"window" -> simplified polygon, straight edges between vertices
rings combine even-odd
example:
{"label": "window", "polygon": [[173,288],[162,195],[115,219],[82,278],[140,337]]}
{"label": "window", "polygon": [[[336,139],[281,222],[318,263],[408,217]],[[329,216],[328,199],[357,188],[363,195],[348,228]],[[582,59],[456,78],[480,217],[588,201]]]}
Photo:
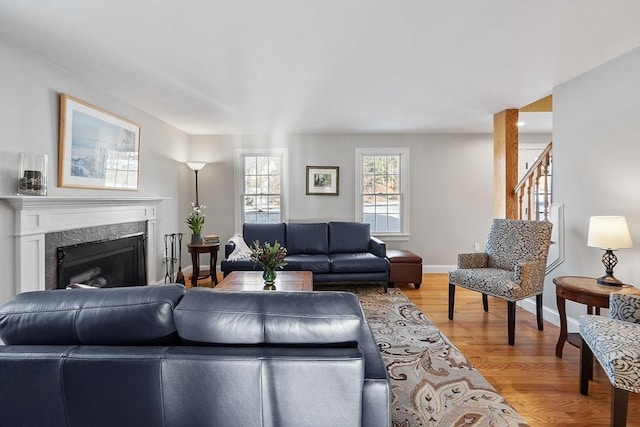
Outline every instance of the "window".
{"label": "window", "polygon": [[408,148],[399,148],[395,149],[356,149],[356,188],[360,188],[360,193],[356,200],[356,218],[363,222],[371,224],[371,233],[378,235],[396,236],[408,235],[408,211],[407,207],[408,191]]}
{"label": "window", "polygon": [[283,189],[283,180],[284,152],[277,150],[268,150],[268,152],[254,153],[239,150],[236,157],[236,168],[239,172],[237,181],[239,198],[239,215],[237,215],[237,230],[240,230],[243,223],[277,223],[285,221],[282,208],[284,200]]}

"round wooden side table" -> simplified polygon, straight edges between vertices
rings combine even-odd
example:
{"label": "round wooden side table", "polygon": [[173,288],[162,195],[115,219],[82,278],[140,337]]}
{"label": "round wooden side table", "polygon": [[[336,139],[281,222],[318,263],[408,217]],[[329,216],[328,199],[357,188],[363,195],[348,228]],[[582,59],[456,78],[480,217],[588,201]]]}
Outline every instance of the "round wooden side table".
{"label": "round wooden side table", "polygon": [[574,346],[580,348],[581,342],[580,333],[567,333],[567,322],[565,301],[569,300],[587,305],[587,314],[592,314],[595,307],[595,314],[600,315],[600,308],[609,308],[609,295],[614,292],[619,292],[630,285],[617,286],[601,285],[597,284],[596,278],[583,277],[577,276],[560,276],[553,279],[553,281],[556,286],[556,294],[557,304],[560,320],[560,335],[556,347],[556,356],[561,358],[565,341]]}
{"label": "round wooden side table", "polygon": [[[204,243],[200,244],[187,244],[188,252],[191,253],[192,264],[193,270],[191,278],[191,284],[193,287],[197,287],[197,282],[199,278],[205,278],[211,275],[211,280],[214,285],[218,284],[216,269],[217,259],[217,255],[220,245],[219,243]],[[210,256],[210,266],[208,270],[200,270],[199,257],[200,254],[206,254],[207,252]]]}

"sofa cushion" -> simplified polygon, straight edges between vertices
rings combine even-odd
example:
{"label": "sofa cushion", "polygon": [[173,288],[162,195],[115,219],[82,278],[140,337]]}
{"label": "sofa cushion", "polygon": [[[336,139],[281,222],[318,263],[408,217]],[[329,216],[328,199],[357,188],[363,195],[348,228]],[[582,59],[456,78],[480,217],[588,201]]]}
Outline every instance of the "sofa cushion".
{"label": "sofa cushion", "polygon": [[175,310],[175,321],[179,336],[185,341],[201,343],[259,345],[269,344],[280,345],[326,345],[358,342],[363,316],[358,299],[354,294],[343,292],[311,292],[217,291],[207,288],[194,288],[189,290]]}
{"label": "sofa cushion", "polygon": [[34,344],[53,345],[76,344],[111,345],[135,345],[176,342],[176,330],[173,317],[173,309],[185,293],[184,285],[167,285],[90,289],[54,290],[28,292],[20,294],[0,308],[0,338],[7,344],[18,344],[23,345]]}
{"label": "sofa cushion", "polygon": [[281,246],[286,246],[286,225],[283,223],[268,224],[262,223],[245,223],[243,226],[243,237],[245,241],[250,248],[253,246],[253,242],[257,240],[261,244],[268,242],[273,245],[276,241],[279,242]]}
{"label": "sofa cushion", "polygon": [[325,223],[289,223],[286,227],[286,246],[288,254],[327,254],[329,249],[328,236],[328,225]]}
{"label": "sofa cushion", "polygon": [[287,255],[284,260],[288,263],[284,270],[293,271],[310,271],[315,274],[330,273],[330,260],[328,255],[324,254],[311,255],[299,254],[295,255]]}
{"label": "sofa cushion", "polygon": [[370,230],[370,224],[366,223],[346,222],[328,222],[329,232],[329,253],[333,254],[338,253],[348,253],[369,252]]}
{"label": "sofa cushion", "polygon": [[242,259],[234,261],[224,260],[221,261],[221,271],[225,274],[235,271],[258,271],[263,269],[258,265],[251,259]]}
{"label": "sofa cushion", "polygon": [[330,256],[332,273],[354,273],[377,272],[384,272],[389,270],[389,263],[387,259],[382,257],[378,257],[370,253],[366,252],[367,253],[353,253],[331,254]]}

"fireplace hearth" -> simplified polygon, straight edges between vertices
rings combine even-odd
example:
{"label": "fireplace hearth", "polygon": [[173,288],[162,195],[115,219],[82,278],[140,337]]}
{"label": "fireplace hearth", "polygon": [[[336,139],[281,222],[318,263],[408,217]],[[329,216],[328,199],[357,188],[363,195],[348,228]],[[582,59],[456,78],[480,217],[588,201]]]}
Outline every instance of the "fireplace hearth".
{"label": "fireplace hearth", "polygon": [[70,285],[85,285],[102,288],[106,287],[137,286],[147,284],[145,262],[145,245],[146,237],[144,233],[119,238],[76,244],[57,248],[57,288],[64,288]]}

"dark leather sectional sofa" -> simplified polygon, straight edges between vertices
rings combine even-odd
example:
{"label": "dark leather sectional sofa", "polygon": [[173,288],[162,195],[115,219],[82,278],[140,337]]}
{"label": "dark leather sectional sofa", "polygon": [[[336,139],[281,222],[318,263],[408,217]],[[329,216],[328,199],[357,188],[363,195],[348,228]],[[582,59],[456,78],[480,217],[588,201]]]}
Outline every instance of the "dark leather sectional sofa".
{"label": "dark leather sectional sofa", "polygon": [[385,366],[357,298],[353,294],[342,292],[230,292],[199,288],[186,291],[182,284],[123,288],[56,290],[22,293],[0,308],[0,338],[6,345],[0,345],[0,426],[134,426],[138,427],[207,426],[323,426],[352,426],[381,427],[390,425],[390,388]]}
{"label": "dark leather sectional sofa", "polygon": [[[287,249],[286,265],[283,270],[307,270],[313,273],[314,283],[382,283],[386,288],[388,284],[389,262],[386,257],[386,246],[384,242],[370,235],[370,225],[366,223],[348,222],[329,222],[327,223],[306,223],[244,224],[242,237],[250,248],[254,241],[274,243],[277,241]],[[261,270],[249,259],[244,259],[232,261],[228,259],[235,248],[234,243],[227,243],[225,247],[225,258],[221,263],[221,270],[225,276],[234,271],[242,271]]]}

